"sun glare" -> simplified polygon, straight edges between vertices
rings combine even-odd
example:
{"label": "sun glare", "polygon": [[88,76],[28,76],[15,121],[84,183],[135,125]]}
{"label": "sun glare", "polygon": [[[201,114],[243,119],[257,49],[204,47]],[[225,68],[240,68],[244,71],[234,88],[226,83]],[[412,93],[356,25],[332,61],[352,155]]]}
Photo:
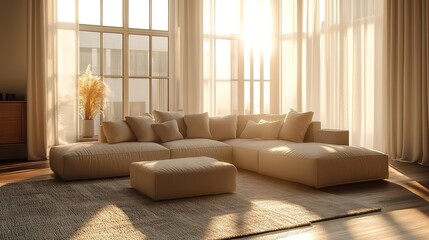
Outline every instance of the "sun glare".
{"label": "sun glare", "polygon": [[243,20],[243,36],[245,40],[250,42],[252,46],[259,47],[270,43],[269,39],[271,39],[272,35],[272,19],[271,6],[270,1],[244,1],[243,12],[244,13]]}

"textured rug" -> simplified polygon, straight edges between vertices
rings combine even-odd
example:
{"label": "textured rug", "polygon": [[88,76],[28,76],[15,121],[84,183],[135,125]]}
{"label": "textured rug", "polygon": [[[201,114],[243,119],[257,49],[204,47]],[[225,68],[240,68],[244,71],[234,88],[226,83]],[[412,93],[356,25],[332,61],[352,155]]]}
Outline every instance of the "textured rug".
{"label": "textured rug", "polygon": [[155,202],[142,195],[130,187],[129,178],[122,178],[86,181],[64,182],[57,180],[50,180],[7,184],[0,187],[0,239],[153,239],[217,239],[243,236],[310,225],[313,222],[377,211],[381,209],[365,206],[353,201],[308,187],[258,175],[250,172],[240,171],[237,177],[237,192],[233,193]]}

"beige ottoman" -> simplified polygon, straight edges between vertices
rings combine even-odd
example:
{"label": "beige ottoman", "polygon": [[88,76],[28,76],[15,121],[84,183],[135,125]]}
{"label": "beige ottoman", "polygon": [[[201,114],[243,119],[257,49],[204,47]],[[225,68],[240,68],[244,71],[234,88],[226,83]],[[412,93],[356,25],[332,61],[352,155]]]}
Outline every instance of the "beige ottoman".
{"label": "beige ottoman", "polygon": [[179,198],[231,192],[235,191],[236,183],[236,169],[234,165],[227,163],[218,161],[212,158],[206,157],[193,157],[191,158],[183,158],[155,161],[149,161],[135,162],[130,164],[130,174],[131,186],[146,195],[155,200],[159,200]]}

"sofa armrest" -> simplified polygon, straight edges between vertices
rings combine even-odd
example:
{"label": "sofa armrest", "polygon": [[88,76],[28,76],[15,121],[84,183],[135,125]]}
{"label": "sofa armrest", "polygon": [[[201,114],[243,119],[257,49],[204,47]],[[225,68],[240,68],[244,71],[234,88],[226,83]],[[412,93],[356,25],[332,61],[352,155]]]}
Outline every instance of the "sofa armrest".
{"label": "sofa armrest", "polygon": [[348,130],[328,129],[322,129],[314,132],[314,141],[317,142],[332,144],[343,145],[349,145],[349,132]]}

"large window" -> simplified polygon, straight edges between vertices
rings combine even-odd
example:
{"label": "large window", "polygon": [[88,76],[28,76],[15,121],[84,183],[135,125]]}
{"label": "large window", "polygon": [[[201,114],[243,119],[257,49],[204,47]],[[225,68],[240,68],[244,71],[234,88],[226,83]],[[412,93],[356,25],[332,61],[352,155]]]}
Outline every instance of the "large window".
{"label": "large window", "polygon": [[168,35],[169,27],[169,5],[168,0],[79,0],[79,33],[80,73],[84,72],[89,63],[92,67],[93,74],[100,75],[110,89],[103,115],[103,120],[114,120],[123,119],[125,115],[137,116],[153,110],[168,110],[169,66],[169,39]]}
{"label": "large window", "polygon": [[272,76],[271,72],[275,71],[278,53],[272,50],[277,42],[273,27],[277,25],[277,1],[214,0],[204,0],[203,10],[204,24],[203,30],[204,34],[204,93],[205,99],[204,110],[216,115],[272,113],[278,112],[278,74]]}

